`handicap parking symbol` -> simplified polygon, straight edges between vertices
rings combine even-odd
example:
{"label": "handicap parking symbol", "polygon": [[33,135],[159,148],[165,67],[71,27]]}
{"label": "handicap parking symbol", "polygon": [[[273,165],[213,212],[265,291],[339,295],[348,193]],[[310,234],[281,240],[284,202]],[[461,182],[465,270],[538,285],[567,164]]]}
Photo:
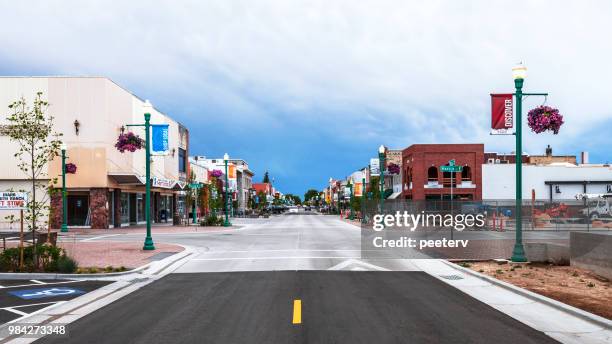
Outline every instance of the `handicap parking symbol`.
{"label": "handicap parking symbol", "polygon": [[85,292],[81,290],[73,288],[65,287],[56,287],[52,288],[44,288],[21,290],[7,292],[10,294],[26,300],[33,299],[38,299],[42,298],[62,296],[84,294]]}

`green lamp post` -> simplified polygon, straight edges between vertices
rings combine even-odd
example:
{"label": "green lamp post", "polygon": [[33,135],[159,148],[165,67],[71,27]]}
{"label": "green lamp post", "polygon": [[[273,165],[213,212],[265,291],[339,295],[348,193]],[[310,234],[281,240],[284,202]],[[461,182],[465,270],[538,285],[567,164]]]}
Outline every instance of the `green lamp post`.
{"label": "green lamp post", "polygon": [[67,221],[67,205],[66,170],[66,153],[67,147],[65,143],[62,143],[60,147],[61,151],[62,167],[62,219],[61,232],[68,232]]}
{"label": "green lamp post", "polygon": [[350,212],[349,219],[352,220],[354,219],[353,206],[353,187],[352,178],[349,178],[347,183],[347,187],[348,185],[350,191],[349,198],[349,206]]}
{"label": "green lamp post", "polygon": [[384,145],[381,145],[378,150],[379,156],[380,181],[380,213],[382,214],[384,210],[384,177],[385,155],[385,149]]}
{"label": "green lamp post", "polygon": [[143,105],[145,124],[128,124],[127,127],[144,127],[145,131],[145,177],[146,183],[145,206],[146,232],[146,237],[144,243],[143,250],[155,250],[155,248],[151,233],[151,185],[150,166],[151,162],[150,139],[150,122],[152,105],[147,99]]}
{"label": "green lamp post", "polygon": [[361,214],[362,219],[361,222],[363,223],[367,223],[365,214],[366,206],[366,190],[367,192],[366,184],[366,180],[365,175],[366,171],[364,169],[364,177],[362,177],[362,181],[361,194],[362,216]]}
{"label": "green lamp post", "polygon": [[515,93],[516,105],[515,114],[516,132],[515,136],[516,141],[515,156],[516,179],[515,200],[515,220],[516,224],[515,239],[515,243],[511,259],[514,262],[525,262],[527,261],[522,240],[522,100],[523,96],[547,96],[547,93],[524,93],[522,90],[527,69],[524,65],[520,64],[512,68],[512,72],[515,85]]}
{"label": "green lamp post", "polygon": [[229,220],[229,191],[228,172],[228,168],[229,156],[226,152],[223,157],[225,168],[225,200],[224,204],[225,214],[224,227],[228,227],[232,225],[231,224]]}

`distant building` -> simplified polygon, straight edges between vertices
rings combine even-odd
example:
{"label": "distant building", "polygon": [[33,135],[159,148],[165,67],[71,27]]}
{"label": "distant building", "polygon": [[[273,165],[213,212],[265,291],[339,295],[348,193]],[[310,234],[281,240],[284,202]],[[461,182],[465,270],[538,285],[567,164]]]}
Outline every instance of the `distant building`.
{"label": "distant building", "polygon": [[[549,144],[546,149],[544,155],[533,155],[523,154],[521,162],[524,164],[545,165],[555,163],[566,163],[575,164],[577,163],[576,156],[572,155],[553,155],[552,149]],[[507,154],[503,154],[492,152],[484,152],[484,159],[483,163],[488,164],[514,164],[516,161],[516,157],[514,153]],[[586,155],[583,152],[583,157]]]}
{"label": "distant building", "polygon": [[[453,188],[453,199],[478,200],[482,199],[481,169],[484,158],[484,144],[414,144],[403,150],[402,155],[403,189],[403,198],[417,200],[433,200],[450,199],[452,185]],[[455,164],[463,167],[461,173],[440,172],[440,166],[447,165],[450,160],[455,160]]]}

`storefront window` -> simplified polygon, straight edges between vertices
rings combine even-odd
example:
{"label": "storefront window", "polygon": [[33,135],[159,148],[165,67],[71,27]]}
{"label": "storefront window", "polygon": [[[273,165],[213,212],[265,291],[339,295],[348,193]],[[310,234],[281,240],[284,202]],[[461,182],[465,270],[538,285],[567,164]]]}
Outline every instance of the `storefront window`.
{"label": "storefront window", "polygon": [[129,223],[129,200],[128,198],[129,194],[127,193],[121,193],[120,202],[121,223]]}
{"label": "storefront window", "polygon": [[137,194],[137,222],[141,222],[145,221],[145,199],[144,194]]}

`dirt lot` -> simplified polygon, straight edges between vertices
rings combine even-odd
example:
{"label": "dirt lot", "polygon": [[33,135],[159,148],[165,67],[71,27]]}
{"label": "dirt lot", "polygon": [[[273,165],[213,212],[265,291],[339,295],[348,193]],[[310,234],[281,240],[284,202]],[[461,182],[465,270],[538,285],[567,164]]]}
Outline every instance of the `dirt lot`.
{"label": "dirt lot", "polygon": [[500,265],[496,262],[472,262],[468,263],[460,263],[461,265],[504,281],[573,306],[612,320],[612,290],[610,281],[587,270],[569,266],[556,266],[544,264],[532,264],[524,265],[504,264]]}

